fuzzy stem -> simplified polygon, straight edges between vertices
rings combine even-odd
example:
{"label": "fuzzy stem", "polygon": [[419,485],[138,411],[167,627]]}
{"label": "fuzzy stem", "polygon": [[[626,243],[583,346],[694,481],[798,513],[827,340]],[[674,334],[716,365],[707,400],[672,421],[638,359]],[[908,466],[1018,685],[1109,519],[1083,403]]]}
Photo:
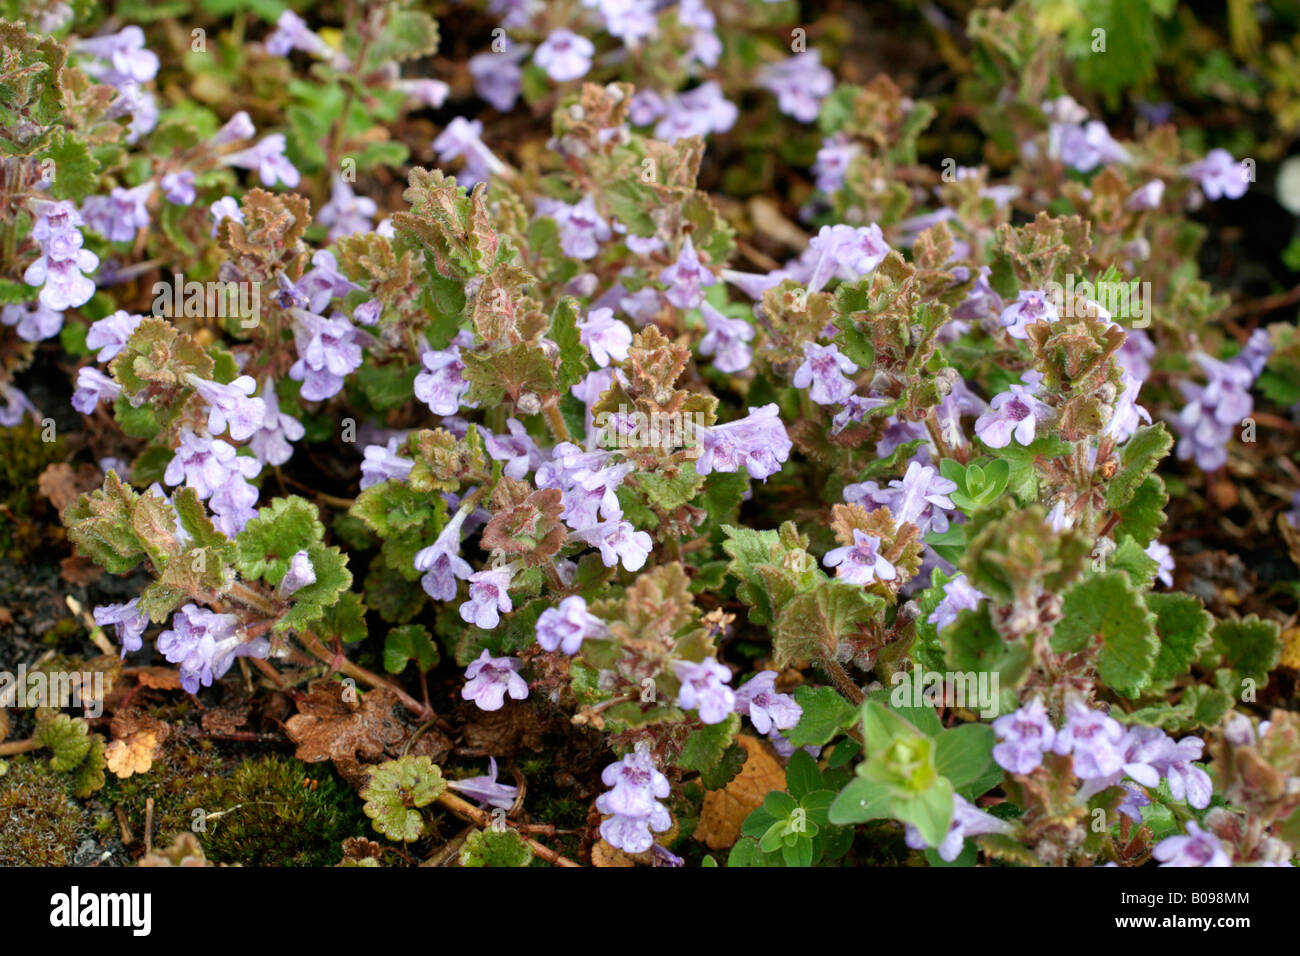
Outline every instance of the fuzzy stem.
{"label": "fuzzy stem", "polygon": [[542,410],[553,436],[557,442],[571,442],[572,440],[566,424],[558,407],[558,395],[553,394],[543,402]]}
{"label": "fuzzy stem", "polygon": [[41,745],[33,738],[29,738],[24,740],[11,741],[6,743],[0,743],[0,756],[7,756],[19,754],[38,749]]}
{"label": "fuzzy stem", "polygon": [[[437,798],[437,803],[462,820],[473,823],[484,829],[491,828],[493,817],[447,790]],[[521,838],[527,843],[538,856],[555,866],[562,867],[581,867],[577,863],[526,835],[520,834]],[[506,825],[514,827],[507,819]]]}
{"label": "fuzzy stem", "polygon": [[343,656],[331,654],[314,634],[305,631],[298,633],[298,639],[308,651],[335,670],[375,688],[384,688],[392,691],[406,708],[423,720],[429,720],[434,716],[432,710],[394,684],[374,673],[361,667]]}

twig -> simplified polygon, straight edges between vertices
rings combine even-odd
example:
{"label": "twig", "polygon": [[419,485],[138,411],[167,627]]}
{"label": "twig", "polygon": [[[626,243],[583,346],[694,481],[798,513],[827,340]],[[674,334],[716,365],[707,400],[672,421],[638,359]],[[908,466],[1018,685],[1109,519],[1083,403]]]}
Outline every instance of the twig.
{"label": "twig", "polygon": [[[475,824],[484,829],[491,828],[493,819],[490,815],[450,792],[445,790],[437,799],[437,803],[459,818]],[[564,867],[581,867],[578,863],[571,860],[556,851],[521,833],[521,837],[538,856],[555,866]],[[505,824],[519,830],[510,821],[506,820]]]}
{"label": "twig", "polygon": [[302,631],[298,633],[298,639],[308,651],[335,670],[375,688],[384,688],[393,692],[407,709],[424,721],[428,721],[434,717],[433,711],[393,683],[374,673],[361,667],[342,655],[332,655],[311,632]]}
{"label": "twig", "polygon": [[5,743],[0,743],[0,757],[19,754],[40,748],[40,745],[35,739],[30,738],[23,740],[12,741]]}

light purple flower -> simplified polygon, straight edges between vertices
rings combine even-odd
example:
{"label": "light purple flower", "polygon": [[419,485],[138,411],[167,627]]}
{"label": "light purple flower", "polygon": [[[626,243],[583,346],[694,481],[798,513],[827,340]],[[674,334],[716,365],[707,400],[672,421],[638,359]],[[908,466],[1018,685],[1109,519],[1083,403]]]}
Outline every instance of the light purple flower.
{"label": "light purple flower", "polygon": [[1163,866],[1178,867],[1227,867],[1232,865],[1231,861],[1217,837],[1201,828],[1194,820],[1186,823],[1186,834],[1168,837],[1155,846],[1152,852],[1153,857]]}
{"label": "light purple flower", "polygon": [[1082,780],[1107,777],[1119,771],[1125,763],[1122,745],[1125,739],[1125,730],[1118,722],[1097,710],[1093,710],[1077,699],[1067,705],[1067,721],[1056,735],[1053,750],[1058,754],[1072,754],[1074,772]]}
{"label": "light purple flower", "polygon": [[279,409],[279,401],[272,381],[268,378],[262,387],[261,396],[265,410],[259,429],[249,439],[248,446],[258,460],[267,465],[276,466],[282,465],[292,457],[293,451],[292,443],[304,437],[306,429],[301,422]]}
{"label": "light purple flower", "polygon": [[580,78],[590,70],[595,48],[591,41],[566,29],[558,29],[551,32],[533,54],[533,63],[545,70],[551,79],[560,83]]}
{"label": "light purple flower", "polygon": [[314,567],[307,550],[299,550],[290,559],[289,566],[278,587],[277,593],[282,599],[290,596],[302,588],[315,583],[317,579]]}
{"label": "light purple flower", "polygon": [[76,41],[75,48],[77,52],[87,54],[105,62],[88,64],[83,68],[88,74],[118,88],[127,83],[138,84],[148,82],[156,76],[159,66],[158,56],[146,49],[143,30],[138,25],[129,25],[116,33]]}
{"label": "light purple flower", "polygon": [[566,255],[579,260],[586,260],[595,257],[599,251],[600,243],[607,241],[613,236],[610,224],[598,213],[592,196],[585,196],[577,203],[572,205],[554,201],[544,206],[544,214],[553,217],[559,226],[561,249]]}
{"label": "light purple flower", "polygon": [[362,490],[389,480],[405,481],[414,466],[414,460],[398,455],[398,449],[402,439],[392,436],[384,446],[372,444],[365,446],[361,468],[362,475],[360,486]]}
{"label": "light purple flower", "polygon": [[25,394],[14,386],[0,383],[0,399],[4,400],[0,407],[0,427],[11,428],[16,427],[22,420],[24,416],[29,414],[38,419],[40,415]]}
{"label": "light purple flower", "polygon": [[545,609],[539,617],[536,626],[536,636],[539,644],[547,651],[561,650],[564,654],[572,655],[578,652],[584,639],[604,636],[607,632],[605,622],[588,612],[586,600],[578,595],[572,595],[563,599],[557,607]]}
{"label": "light purple flower", "polygon": [[160,183],[164,196],[168,202],[178,205],[189,206],[196,200],[195,173],[191,170],[186,169],[165,174],[161,179]]}
{"label": "light purple flower", "polygon": [[781,62],[764,68],[759,74],[757,84],[776,94],[780,111],[806,124],[816,120],[823,100],[832,90],[835,82],[833,74],[821,64],[819,51],[814,49],[796,54]]}
{"label": "light purple flower", "polygon": [[794,727],[802,716],[802,709],[790,695],[777,693],[775,689],[776,671],[762,670],[734,692],[734,712],[748,716],[756,731],[765,734],[772,730],[787,730]]}
{"label": "light purple flower", "polygon": [[693,430],[702,450],[696,462],[696,472],[702,476],[714,472],[736,472],[743,466],[752,478],[764,481],[781,470],[781,464],[787,461],[793,446],[780,419],[777,404],[772,403],[759,407],[750,407],[747,417],[722,425],[698,426]]}
{"label": "light purple flower", "polygon": [[472,701],[483,711],[495,711],[502,708],[506,695],[515,700],[527,699],[529,691],[528,683],[517,673],[520,663],[517,658],[509,657],[493,658],[485,648],[478,658],[468,666],[465,673],[466,683],[460,692],[463,699]]}
{"label": "light purple flower", "polygon": [[712,271],[702,265],[696,253],[692,241],[689,236],[684,240],[676,261],[659,272],[659,279],[670,286],[664,294],[668,301],[679,308],[685,309],[696,308],[704,301],[703,287],[714,285],[717,280]]}
{"label": "light purple flower", "polygon": [[394,86],[401,91],[411,100],[429,108],[438,109],[443,106],[450,92],[450,86],[445,82],[431,78],[416,78],[412,79],[399,79]]}
{"label": "light purple flower", "polygon": [[134,598],[125,603],[105,605],[96,607],[93,613],[95,624],[101,627],[115,625],[118,641],[122,647],[121,657],[125,659],[126,653],[141,650],[143,633],[149,623],[149,617],[139,609],[139,598]]}
{"label": "light purple flower", "polygon": [[576,537],[599,549],[603,564],[607,567],[613,567],[620,563],[628,571],[638,571],[644,566],[653,548],[653,541],[647,532],[636,530],[630,522],[620,519],[610,519],[574,533]]}
{"label": "light purple flower", "polygon": [[1104,436],[1111,437],[1121,443],[1127,441],[1136,431],[1144,420],[1147,424],[1152,421],[1150,413],[1145,407],[1137,404],[1137,397],[1143,383],[1121,368],[1124,389],[1116,401],[1114,411],[1111,418],[1103,432]]}
{"label": "light purple flower", "polygon": [[220,222],[225,219],[231,219],[238,223],[244,223],[245,218],[236,198],[229,196],[225,196],[211,204],[209,208],[209,214],[212,220],[211,237],[216,237]]}
{"label": "light purple flower", "polygon": [[897,571],[893,564],[877,551],[881,539],[854,528],[854,544],[833,549],[824,556],[823,563],[828,567],[837,567],[837,577],[854,584],[867,585],[877,580],[890,581],[897,579]]}
{"label": "light purple flower", "polygon": [[713,659],[707,658],[699,663],[677,660],[672,663],[672,669],[681,682],[676,704],[685,710],[697,709],[699,718],[704,724],[716,724],[726,719],[735,709],[735,693],[727,684],[732,676],[728,667]]}
{"label": "light purple flower", "polygon": [[208,430],[214,435],[219,435],[229,429],[230,437],[237,441],[248,439],[262,427],[266,414],[265,402],[260,398],[251,397],[256,389],[256,382],[251,376],[241,375],[225,386],[190,374],[189,383],[209,405]]}
{"label": "light purple flower", "polygon": [[469,575],[469,597],[458,609],[463,620],[485,630],[496,628],[500,620],[499,613],[508,613],[513,609],[509,593],[513,573],[508,567],[484,569]]}
{"label": "light purple flower", "polygon": [[523,72],[517,57],[526,51],[520,46],[516,46],[507,51],[481,53],[469,58],[467,65],[475,87],[476,94],[500,112],[509,112],[514,106],[521,92]]}
{"label": "light purple flower", "polygon": [[1164,181],[1157,179],[1153,179],[1133,191],[1125,202],[1126,208],[1133,210],[1151,210],[1159,208],[1165,187]]}
{"label": "light purple flower", "polygon": [[1017,301],[1010,304],[1000,313],[999,322],[1013,338],[1024,340],[1028,338],[1026,326],[1040,321],[1053,322],[1059,320],[1059,313],[1045,291],[1027,290],[1019,293]]}
{"label": "light purple flower", "polygon": [[510,435],[504,436],[487,433],[483,434],[485,448],[493,460],[506,461],[503,472],[506,476],[518,480],[523,479],[526,474],[536,469],[544,460],[541,450],[520,422],[513,418],[509,418],[506,423]]}
{"label": "light purple flower", "polygon": [[61,312],[53,311],[37,301],[37,303],[17,303],[5,306],[0,311],[0,322],[6,325],[15,326],[18,337],[26,342],[39,342],[57,335],[63,327],[64,316]]}
{"label": "light purple flower", "polygon": [[593,359],[599,367],[605,367],[614,362],[623,362],[626,358],[633,339],[631,329],[623,322],[615,318],[611,308],[599,308],[588,312],[586,319],[578,323],[581,343],[588,348]]}
{"label": "light purple flower", "polygon": [[684,94],[672,96],[667,102],[663,118],[657,124],[654,131],[655,138],[673,142],[689,136],[699,136],[704,137],[713,132],[727,132],[734,125],[739,113],[738,107],[727,99],[718,83],[710,79]]}
{"label": "light purple flower", "polygon": [[371,197],[357,196],[351,186],[336,172],[332,178],[331,199],[318,210],[316,218],[319,223],[328,227],[327,240],[333,242],[340,237],[373,230],[372,221],[378,210],[376,202]]}
{"label": "light purple flower", "polygon": [[286,139],[283,133],[274,133],[265,137],[253,147],[225,156],[222,160],[223,164],[251,170],[256,170],[263,186],[268,187],[281,183],[290,188],[298,186],[301,177],[299,172],[289,161],[285,155]]}
{"label": "light purple flower", "polygon": [[813,169],[816,188],[824,193],[831,193],[843,186],[848,171],[853,161],[861,152],[861,145],[848,138],[846,134],[840,133],[825,139],[817,154]]}
{"label": "light purple flower", "polygon": [[151,220],[145,204],[156,186],[150,181],[131,189],[115,186],[108,196],[90,196],[83,202],[82,213],[87,226],[111,241],[132,241],[140,228],[147,228]]}
{"label": "light purple flower", "polygon": [[481,804],[507,810],[512,808],[518,794],[518,787],[498,782],[498,770],[495,758],[489,756],[489,774],[447,781],[447,787]]}
{"label": "light purple flower", "polygon": [[[471,511],[462,508],[448,521],[433,544],[417,552],[413,561],[414,569],[425,572],[421,580],[422,587],[431,598],[438,601],[449,601],[455,598],[458,588],[457,579],[468,580],[474,573],[473,569],[460,555],[462,527]],[[509,601],[507,596],[505,610],[509,610]]]}
{"label": "light purple flower", "polygon": [[329,318],[295,308],[292,312],[294,319],[294,336],[299,358],[289,369],[289,378],[303,383],[301,393],[303,398],[310,401],[320,401],[335,395],[342,388],[345,376],[358,368],[362,361],[362,350],[356,336],[356,331],[347,317],[337,314]]}
{"label": "light purple flower", "polygon": [[809,293],[820,291],[830,279],[837,276],[850,281],[870,275],[890,251],[879,225],[873,223],[868,226],[856,228],[848,225],[822,226],[809,245],[809,256],[815,256],[813,269],[807,283]]}
{"label": "light purple flower", "polygon": [[992,726],[999,743],[993,748],[993,757],[1002,768],[1012,773],[1021,774],[1031,773],[1041,764],[1043,755],[1053,749],[1056,739],[1056,731],[1049,719],[1042,699],[1035,698],[1031,703],[1010,714],[1003,715],[994,720]]}
{"label": "light purple flower", "polygon": [[637,744],[636,750],[604,769],[601,780],[611,789],[597,798],[596,809],[611,816],[600,825],[601,836],[613,846],[629,853],[645,853],[653,844],[652,831],[661,832],[670,828],[673,823],[667,809],[659,801],[669,796],[671,789],[666,777],[656,769],[647,743],[643,741]]}
{"label": "light purple flower", "polygon": [[917,525],[925,535],[932,531],[943,532],[948,530],[949,522],[946,513],[956,507],[947,495],[958,488],[956,483],[941,476],[936,468],[911,461],[902,479],[891,480],[885,489],[872,489],[873,482],[846,486],[843,493],[846,501],[860,500],[870,510],[876,510],[871,505],[889,507],[892,518],[897,522],[910,522]]}
{"label": "light purple flower", "polygon": [[[937,849],[938,855],[946,862],[952,862],[961,854],[966,837],[984,834],[1005,834],[1014,832],[1014,825],[980,810],[960,795],[955,793],[953,800],[953,815],[947,835]],[[927,849],[929,845],[915,826],[909,823],[905,829],[904,842],[912,849]]]}
{"label": "light purple flower", "polygon": [[175,486],[182,483],[195,489],[200,499],[207,499],[233,477],[253,478],[261,471],[261,464],[252,457],[238,456],[234,447],[223,440],[198,436],[188,428],[182,428],[179,438],[179,445],[165,471],[164,480],[168,485]]}
{"label": "light purple flower", "polygon": [[214,135],[209,142],[210,147],[217,148],[253,138],[256,134],[255,127],[246,111],[241,110],[233,115]]}
{"label": "light purple flower", "polygon": [[1198,181],[1202,191],[1207,198],[1213,201],[1225,198],[1230,199],[1239,199],[1245,194],[1251,182],[1251,178],[1245,163],[1236,161],[1226,149],[1217,148],[1209,151],[1204,159],[1185,168],[1185,174]]}
{"label": "light purple flower", "polygon": [[952,312],[952,318],[961,321],[976,321],[1000,314],[1003,308],[1002,299],[989,283],[991,268],[987,266],[981,266],[975,283],[967,293],[966,297]]}
{"label": "light purple flower", "polygon": [[113,380],[92,366],[85,366],[78,370],[77,387],[70,402],[75,410],[85,415],[92,415],[100,401],[114,402],[122,392],[122,388]]}
{"label": "light purple flower", "polygon": [[976,610],[979,604],[986,596],[971,584],[965,573],[960,573],[942,586],[943,598],[926,620],[936,625],[936,632],[941,632],[955,621],[962,610]]}
{"label": "light purple flower", "polygon": [[238,618],[232,614],[219,614],[191,603],[183,606],[173,616],[171,629],[163,630],[155,645],[169,662],[179,664],[181,684],[188,693],[196,694],[201,686],[209,686],[227,672],[237,656],[265,658],[270,648],[269,640],[264,637],[245,642],[238,632]]}
{"label": "light purple flower", "polygon": [[470,185],[487,180],[491,174],[504,170],[505,166],[486,146],[481,139],[483,127],[481,121],[455,117],[432,143],[440,163],[445,164],[456,158],[463,158],[465,164],[462,179]]}
{"label": "light purple flower", "polygon": [[793,375],[792,383],[796,388],[809,389],[809,396],[816,404],[827,405],[843,403],[855,388],[855,383],[846,376],[858,372],[858,365],[841,353],[835,344],[824,346],[806,341],[803,345],[804,360]]}
{"label": "light purple flower", "polygon": [[1049,155],[1060,158],[1065,164],[1080,172],[1088,172],[1103,164],[1128,162],[1129,153],[1112,138],[1104,123],[1096,120],[1083,123],[1054,123],[1049,130]]}
{"label": "light purple flower", "polygon": [[1035,386],[1011,384],[1008,391],[995,396],[991,403],[991,410],[978,418],[975,427],[976,435],[990,448],[1002,448],[1010,444],[1012,437],[1020,444],[1027,446],[1035,440],[1038,420],[1047,417],[1051,410],[1034,396]]}
{"label": "light purple flower", "polygon": [[443,350],[425,350],[421,357],[423,370],[416,375],[414,382],[414,395],[436,415],[453,415],[458,412],[469,389],[469,383],[464,376],[465,366],[461,358],[461,349],[459,343],[454,342]]}
{"label": "light purple flower", "polygon": [[285,57],[294,50],[300,50],[315,55],[326,57],[330,55],[331,51],[327,43],[306,25],[305,21],[291,10],[284,10],[278,18],[275,29],[266,37],[265,44],[267,51],[275,56]]}
{"label": "light purple flower", "polygon": [[753,325],[743,318],[729,318],[705,301],[699,307],[707,329],[706,334],[699,340],[699,350],[702,355],[714,355],[713,366],[724,373],[736,373],[750,366],[752,359],[752,350],[749,344],[754,339],[755,331]]}

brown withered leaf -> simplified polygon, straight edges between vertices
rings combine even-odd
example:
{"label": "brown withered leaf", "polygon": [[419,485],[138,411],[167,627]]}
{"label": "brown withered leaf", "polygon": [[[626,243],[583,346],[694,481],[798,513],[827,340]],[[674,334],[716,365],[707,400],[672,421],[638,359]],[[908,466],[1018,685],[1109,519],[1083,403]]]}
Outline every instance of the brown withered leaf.
{"label": "brown withered leaf", "polygon": [[154,731],[142,730],[127,737],[110,742],[105,748],[104,755],[108,769],[120,778],[126,778],[136,773],[146,773],[151,767],[159,746],[159,741]]}
{"label": "brown withered leaf", "polygon": [[209,733],[221,735],[227,735],[237,730],[247,722],[251,707],[245,703],[220,706],[204,712],[201,719],[202,728]]}
{"label": "brown withered leaf", "polygon": [[527,704],[509,704],[496,711],[482,711],[475,707],[466,706],[466,712],[472,710],[472,714],[464,729],[465,746],[492,754],[499,758],[510,756],[522,748],[536,751],[542,749],[542,728],[538,712]]}
{"label": "brown withered leaf", "polygon": [[769,791],[786,789],[785,773],[783,768],[758,739],[743,734],[736,737],[749,754],[739,774],[722,789],[706,791],[699,822],[693,837],[714,850],[729,848],[739,838],[744,819],[761,804]]}
{"label": "brown withered leaf", "polygon": [[153,689],[166,690],[177,690],[182,689],[178,669],[159,666],[137,667],[131,672],[142,686]]}
{"label": "brown withered leaf", "polygon": [[621,850],[614,847],[602,838],[591,849],[591,864],[596,867],[635,867],[637,858]]}
{"label": "brown withered leaf", "polygon": [[38,480],[39,491],[60,512],[76,501],[79,495],[99,487],[100,481],[100,473],[96,465],[84,464],[75,469],[67,463],[53,463],[45,469]]}
{"label": "brown withered leaf", "polygon": [[[307,694],[297,700],[299,713],[286,720],[285,728],[290,738],[298,745],[294,756],[308,763],[331,760],[347,779],[359,779],[363,773],[358,757],[369,760],[381,758],[407,736],[407,728],[398,715],[399,700],[392,691],[382,687],[359,693],[332,679],[320,679],[310,683]],[[356,701],[344,699],[345,688]]]}
{"label": "brown withered leaf", "polygon": [[61,559],[60,564],[60,571],[62,579],[72,585],[84,587],[92,584],[99,580],[104,570],[90,559],[80,555],[72,555]]}
{"label": "brown withered leaf", "polygon": [[348,837],[342,841],[343,858],[337,866],[364,865],[363,861],[373,860],[378,861],[382,856],[384,848],[381,844],[363,837]]}

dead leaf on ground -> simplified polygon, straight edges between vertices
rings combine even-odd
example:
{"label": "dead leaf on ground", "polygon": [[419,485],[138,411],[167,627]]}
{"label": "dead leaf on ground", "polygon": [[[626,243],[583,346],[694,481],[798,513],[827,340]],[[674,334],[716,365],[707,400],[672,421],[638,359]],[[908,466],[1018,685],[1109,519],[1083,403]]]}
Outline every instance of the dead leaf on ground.
{"label": "dead leaf on ground", "polygon": [[406,738],[409,731],[398,715],[400,705],[395,694],[386,688],[377,688],[357,695],[358,701],[352,702],[343,699],[344,684],[337,680],[324,679],[311,682],[308,692],[296,701],[299,712],[286,721],[285,730],[297,746],[295,757],[309,763],[331,760],[345,778],[362,782],[364,775],[358,756],[372,761],[380,758]]}
{"label": "dead leaf on ground", "polygon": [[492,754],[498,758],[513,756],[521,748],[536,751],[543,748],[542,719],[537,710],[527,703],[507,705],[497,711],[482,711],[474,705],[464,728],[465,746]]}
{"label": "dead leaf on ground", "polygon": [[220,706],[204,712],[201,718],[201,725],[207,733],[220,735],[228,735],[242,727],[247,722],[250,712],[250,706],[246,704],[233,704]]}
{"label": "dead leaf on ground", "polygon": [[182,689],[178,670],[174,668],[155,666],[133,668],[131,673],[144,687],[163,690],[177,690]]}
{"label": "dead leaf on ground", "polygon": [[693,836],[713,850],[725,849],[733,845],[739,837],[744,819],[761,804],[769,791],[786,789],[785,772],[781,765],[756,738],[742,734],[736,738],[746,749],[748,756],[739,774],[722,789],[706,791],[699,821]]}
{"label": "dead leaf on ground", "polygon": [[90,559],[79,555],[74,555],[63,558],[60,562],[60,570],[63,580],[73,585],[83,587],[94,583],[99,580],[104,570]]}
{"label": "dead leaf on ground", "polygon": [[602,838],[592,847],[591,856],[592,865],[596,867],[635,867],[636,859],[622,850],[615,848]]}
{"label": "dead leaf on ground", "polygon": [[159,740],[153,731],[145,730],[111,742],[105,747],[104,754],[108,769],[120,778],[126,778],[135,773],[145,773],[150,769],[159,746]]}
{"label": "dead leaf on ground", "polygon": [[95,465],[83,464],[75,469],[70,465],[65,463],[56,463],[48,466],[38,480],[38,490],[60,512],[75,501],[81,493],[90,491],[99,485],[100,473]]}

